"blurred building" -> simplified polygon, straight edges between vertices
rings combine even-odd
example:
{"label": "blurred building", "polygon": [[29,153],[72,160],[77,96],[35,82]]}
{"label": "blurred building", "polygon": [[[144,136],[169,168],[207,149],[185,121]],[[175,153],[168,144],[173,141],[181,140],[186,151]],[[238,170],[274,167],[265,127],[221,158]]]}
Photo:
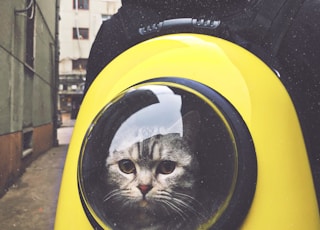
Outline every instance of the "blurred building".
{"label": "blurred building", "polygon": [[121,4],[121,0],[61,0],[60,4],[61,6],[60,15],[61,19],[59,28],[60,28],[59,36],[60,48],[59,71],[59,98],[59,108],[63,112],[71,113],[71,118],[75,119],[79,108],[83,93],[86,73],[86,66],[91,46],[103,20],[107,20],[112,15],[116,13]]}
{"label": "blurred building", "polygon": [[58,36],[58,20],[59,0],[48,1],[46,0],[1,0],[0,5],[0,17],[1,21],[0,28],[2,32],[0,39],[0,149],[0,195],[4,193],[5,189],[22,173],[27,164],[41,153],[45,152],[56,143],[57,98],[58,78],[58,50],[57,46]]}

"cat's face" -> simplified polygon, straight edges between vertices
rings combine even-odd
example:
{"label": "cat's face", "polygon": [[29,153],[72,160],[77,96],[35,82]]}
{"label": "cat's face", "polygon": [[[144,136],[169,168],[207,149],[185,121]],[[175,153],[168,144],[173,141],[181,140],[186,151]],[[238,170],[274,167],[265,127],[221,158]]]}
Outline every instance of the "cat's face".
{"label": "cat's face", "polygon": [[[186,142],[177,134],[168,134],[166,135],[158,135],[143,141],[135,144],[124,150],[112,152],[107,159],[106,164],[108,175],[108,184],[118,189],[120,196],[133,206],[136,205],[146,206],[160,202],[166,202],[162,199],[168,200],[173,198],[175,192],[183,191],[187,194],[193,193],[192,192],[198,165],[194,156]],[[112,199],[112,195],[105,196],[105,200]]]}
{"label": "cat's face", "polygon": [[196,158],[191,140],[197,133],[193,123],[199,123],[196,119],[189,116],[189,122],[184,121],[184,136],[182,137],[178,134],[157,135],[132,145],[122,150],[116,150],[110,153],[106,160],[106,176],[107,190],[104,199],[105,205],[111,206],[120,213],[127,217],[119,221],[128,221],[128,215],[133,218],[131,221],[137,221],[142,225],[149,225],[159,221],[164,223],[165,218],[179,218],[182,222],[194,216],[198,219],[200,205],[195,196],[197,189],[195,185],[199,169],[199,165]]}

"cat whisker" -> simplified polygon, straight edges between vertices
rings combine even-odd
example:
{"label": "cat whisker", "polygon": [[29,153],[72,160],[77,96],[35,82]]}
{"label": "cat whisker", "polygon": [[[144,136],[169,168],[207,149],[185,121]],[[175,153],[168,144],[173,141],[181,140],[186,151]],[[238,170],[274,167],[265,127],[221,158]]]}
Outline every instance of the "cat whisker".
{"label": "cat whisker", "polygon": [[201,202],[200,202],[195,198],[194,197],[187,194],[178,192],[174,192],[174,199],[177,199],[174,201],[180,202],[180,204],[187,208],[190,212],[194,213],[197,216],[202,219],[206,219],[206,216],[208,213],[206,209]]}
{"label": "cat whisker", "polygon": [[204,208],[201,202],[200,202],[195,198],[194,197],[184,193],[174,192],[175,197],[179,197],[183,199],[183,200],[187,199],[187,201],[192,200],[190,201],[194,202],[202,208],[204,209]]}
{"label": "cat whisker", "polygon": [[[183,193],[173,192],[171,193],[164,190],[160,191],[159,191],[157,195],[157,198],[162,199],[166,199],[164,200],[176,202],[176,204],[182,207],[190,208],[193,203],[199,204],[199,206],[202,206],[200,202],[199,202],[193,197],[189,195]],[[193,210],[195,210],[194,208]]]}
{"label": "cat whisker", "polygon": [[109,193],[105,195],[103,201],[105,202],[112,198],[112,197],[117,196],[120,191],[120,189],[116,189],[109,192]]}
{"label": "cat whisker", "polygon": [[184,201],[177,198],[173,198],[173,201],[178,205],[182,207],[186,210],[191,211],[189,212],[195,215],[193,216],[196,216],[202,220],[206,218],[203,214],[202,215],[203,210],[199,211],[201,210],[196,209],[192,203],[188,202],[184,202]]}
{"label": "cat whisker", "polygon": [[106,202],[111,199],[117,199],[115,200],[121,199],[123,195],[127,194],[130,192],[127,190],[115,189],[111,191],[106,195],[104,197],[103,202]]}
{"label": "cat whisker", "polygon": [[187,217],[181,209],[172,203],[166,200],[159,200],[168,207],[170,208],[180,216],[183,220],[184,222],[187,218]]}
{"label": "cat whisker", "polygon": [[169,200],[173,199],[172,198],[172,194],[171,193],[164,190],[159,190],[156,195],[158,197],[165,198]]}
{"label": "cat whisker", "polygon": [[194,200],[195,202],[196,200],[193,196],[183,193],[177,192],[173,192],[174,195],[177,196],[183,197]]}

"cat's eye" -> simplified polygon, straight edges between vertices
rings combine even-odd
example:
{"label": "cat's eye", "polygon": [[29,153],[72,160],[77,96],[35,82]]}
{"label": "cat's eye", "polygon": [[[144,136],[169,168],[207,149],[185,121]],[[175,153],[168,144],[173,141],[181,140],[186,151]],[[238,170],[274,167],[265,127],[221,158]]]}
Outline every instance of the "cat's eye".
{"label": "cat's eye", "polygon": [[135,173],[136,169],[134,164],[131,160],[125,159],[120,161],[119,160],[118,164],[121,171],[127,174]]}
{"label": "cat's eye", "polygon": [[162,161],[158,166],[157,169],[157,173],[164,174],[168,174],[172,173],[175,169],[176,165],[176,162],[171,161],[167,160],[166,161]]}

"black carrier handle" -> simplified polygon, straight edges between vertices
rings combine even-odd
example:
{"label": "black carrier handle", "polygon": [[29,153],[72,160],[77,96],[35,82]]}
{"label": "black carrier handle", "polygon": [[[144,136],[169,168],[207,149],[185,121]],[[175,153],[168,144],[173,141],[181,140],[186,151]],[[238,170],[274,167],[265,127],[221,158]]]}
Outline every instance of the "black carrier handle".
{"label": "black carrier handle", "polygon": [[158,33],[162,30],[173,29],[183,27],[187,27],[191,29],[209,29],[213,30],[217,28],[222,23],[218,20],[203,19],[183,18],[176,18],[178,19],[173,19],[165,20],[161,22],[152,24],[141,28],[139,28],[139,34],[142,35],[146,35],[154,33]]}

